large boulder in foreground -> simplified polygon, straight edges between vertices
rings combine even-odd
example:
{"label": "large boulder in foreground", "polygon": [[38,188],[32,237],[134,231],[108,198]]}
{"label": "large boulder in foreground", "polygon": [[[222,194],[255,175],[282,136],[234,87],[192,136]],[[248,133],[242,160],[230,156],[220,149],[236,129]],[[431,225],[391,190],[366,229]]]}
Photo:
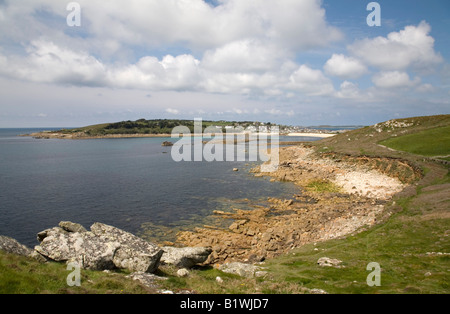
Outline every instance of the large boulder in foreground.
{"label": "large boulder in foreground", "polygon": [[114,243],[118,242],[120,244],[115,253],[113,259],[114,265],[119,268],[123,268],[131,270],[131,271],[152,272],[156,271],[163,253],[163,250],[156,245],[146,241],[132,234],[111,226],[100,223],[96,223],[91,226],[91,232],[99,238],[108,243]]}
{"label": "large boulder in foreground", "polygon": [[78,224],[66,222],[61,222],[60,226],[45,230],[38,234],[38,238],[40,245],[35,247],[35,250],[46,258],[56,261],[60,261],[77,262],[83,269],[101,270],[118,268],[127,269],[133,272],[153,272],[157,269],[163,251],[157,246],[129,233],[115,227],[99,223],[94,223],[91,227],[91,231],[87,231]]}

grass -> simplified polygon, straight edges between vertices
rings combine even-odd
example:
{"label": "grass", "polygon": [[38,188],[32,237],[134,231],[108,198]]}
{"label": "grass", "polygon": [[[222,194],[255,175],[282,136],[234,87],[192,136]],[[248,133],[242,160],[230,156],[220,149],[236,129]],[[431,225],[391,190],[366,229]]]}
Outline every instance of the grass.
{"label": "grass", "polygon": [[0,294],[107,294],[140,294],[152,292],[151,290],[125,277],[126,274],[119,272],[106,273],[97,271],[81,270],[81,286],[68,287],[66,278],[72,272],[67,269],[64,263],[51,262],[43,264],[31,258],[9,254],[0,251]]}
{"label": "grass", "polygon": [[[308,245],[287,255],[271,261],[269,265],[277,281],[292,281],[309,288],[319,288],[331,293],[391,293],[395,294],[412,292],[429,293],[449,293],[450,289],[448,268],[449,256],[429,256],[426,252],[439,252],[443,249],[437,243],[450,225],[435,221],[430,221],[426,223],[414,221],[403,221],[399,215],[386,224],[364,233],[341,240],[330,241],[315,245]],[[365,269],[370,262],[378,262],[381,267],[381,287],[368,287],[366,279],[370,272]],[[319,267],[316,263],[319,258],[325,256],[342,260],[345,267],[340,269]],[[430,236],[430,230],[434,230]]]}
{"label": "grass", "polygon": [[331,182],[327,180],[320,179],[318,180],[313,180],[309,182],[306,186],[306,187],[309,191],[316,192],[341,192],[341,188],[332,182]]}
{"label": "grass", "polygon": [[[390,151],[378,144],[390,139],[399,139],[405,136],[412,135],[434,129],[447,128],[450,126],[450,115],[438,115],[434,116],[413,117],[395,120],[404,126],[398,127],[387,122],[378,124],[378,127],[370,126],[336,135],[337,136],[310,143],[314,146],[323,151],[327,148],[333,147],[332,151],[344,154],[356,155],[385,156],[398,157],[410,160],[416,159],[414,155],[406,154],[402,152],[398,152]],[[437,137],[432,140],[433,146],[443,146],[443,137]],[[443,130],[438,131],[442,136]]]}
{"label": "grass", "polygon": [[394,149],[411,153],[430,157],[435,156],[446,156],[450,155],[450,125],[445,127],[435,128],[412,134],[391,138],[381,142],[381,144]]}

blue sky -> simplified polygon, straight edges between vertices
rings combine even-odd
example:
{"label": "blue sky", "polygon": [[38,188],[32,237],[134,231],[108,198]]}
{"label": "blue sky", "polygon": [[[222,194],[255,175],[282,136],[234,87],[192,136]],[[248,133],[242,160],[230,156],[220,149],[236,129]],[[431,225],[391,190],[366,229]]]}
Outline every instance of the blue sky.
{"label": "blue sky", "polygon": [[377,0],[381,8],[381,27],[369,27],[366,21],[368,0],[211,0],[206,2],[202,0],[118,0],[107,2],[96,0],[79,0],[81,26],[68,26],[66,19],[71,12],[66,9],[70,1],[54,0],[0,0],[0,127],[75,126],[142,118],[162,118],[234,120],[254,120],[295,125],[331,124],[335,125],[372,124],[394,118],[450,113],[450,37],[450,2],[445,0]]}

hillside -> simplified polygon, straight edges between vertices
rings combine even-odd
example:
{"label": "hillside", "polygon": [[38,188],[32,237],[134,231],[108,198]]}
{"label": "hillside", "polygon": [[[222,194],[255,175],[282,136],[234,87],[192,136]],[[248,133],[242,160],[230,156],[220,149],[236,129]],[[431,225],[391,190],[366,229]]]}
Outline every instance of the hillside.
{"label": "hillside", "polygon": [[[436,156],[434,152],[440,156],[450,154],[449,130],[450,124],[450,115],[438,115],[432,116],[416,117],[392,120],[340,134],[332,138],[322,140],[314,144],[321,151],[331,151],[353,155],[366,155],[370,156],[383,155],[414,160],[418,157],[405,152],[408,152],[426,156]],[[423,142],[426,141],[423,145],[428,147],[428,149],[415,151],[414,147],[418,142]],[[398,150],[398,151],[388,150],[386,146]],[[433,141],[427,140],[431,137]]]}

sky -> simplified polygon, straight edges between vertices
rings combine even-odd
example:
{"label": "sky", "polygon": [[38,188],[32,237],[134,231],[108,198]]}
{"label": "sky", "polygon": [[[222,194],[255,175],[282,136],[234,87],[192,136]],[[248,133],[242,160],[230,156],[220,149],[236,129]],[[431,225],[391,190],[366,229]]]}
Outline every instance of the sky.
{"label": "sky", "polygon": [[[450,113],[450,0],[388,0],[376,1],[381,11],[368,7],[370,0],[116,0],[112,1],[90,0],[0,0],[0,127],[74,127],[127,120],[167,118],[242,121],[256,121],[305,126],[322,125],[370,125],[396,118]],[[375,17],[379,17],[379,26],[370,26]]]}

